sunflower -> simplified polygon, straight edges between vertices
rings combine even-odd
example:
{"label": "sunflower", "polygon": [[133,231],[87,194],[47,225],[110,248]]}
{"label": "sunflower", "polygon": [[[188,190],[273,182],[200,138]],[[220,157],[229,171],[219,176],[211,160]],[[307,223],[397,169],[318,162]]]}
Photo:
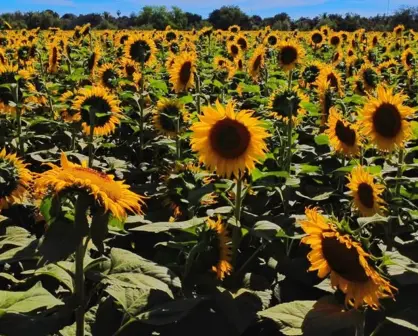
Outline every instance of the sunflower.
{"label": "sunflower", "polygon": [[216,265],[212,265],[212,271],[216,273],[218,280],[224,280],[225,276],[230,274],[232,270],[231,259],[232,261],[232,251],[231,240],[228,235],[226,228],[222,223],[220,216],[216,222],[208,217],[207,224],[208,229],[216,234],[216,238],[215,241],[217,242],[218,256]]}
{"label": "sunflower", "polygon": [[234,33],[239,33],[241,29],[241,27],[237,25],[233,25],[229,27],[228,30],[229,32]]}
{"label": "sunflower", "polygon": [[6,65],[7,61],[6,54],[4,50],[0,48],[0,65]]}
{"label": "sunflower", "polygon": [[227,49],[229,54],[232,58],[238,57],[241,51],[239,45],[233,42],[229,42],[227,45]]}
{"label": "sunflower", "polygon": [[277,46],[278,42],[279,44],[279,39],[276,33],[274,32],[272,32],[267,35],[264,40],[264,44],[272,48]]}
{"label": "sunflower", "polygon": [[307,235],[301,242],[310,246],[312,250],[307,256],[311,264],[310,271],[318,271],[318,278],[324,278],[330,273],[331,283],[332,287],[340,289],[345,295],[345,302],[347,306],[351,306],[358,308],[365,304],[376,310],[380,307],[379,299],[393,296],[394,287],[380,275],[378,271],[370,264],[371,259],[371,255],[364,250],[360,243],[355,241],[351,236],[342,233],[338,231],[335,224],[330,220],[318,213],[317,209],[311,209],[307,208],[305,212],[307,219],[300,222],[300,225]]}
{"label": "sunflower", "polygon": [[314,30],[310,35],[310,43],[314,45],[315,48],[319,48],[323,43],[325,39],[321,31],[317,30]]}
{"label": "sunflower", "polygon": [[299,123],[300,119],[306,112],[300,103],[305,103],[309,102],[309,98],[300,90],[296,88],[292,89],[294,90],[290,89],[280,89],[273,92],[269,99],[268,108],[271,112],[271,116],[276,119],[282,120],[287,123],[291,114],[292,116],[292,121],[295,126]]}
{"label": "sunflower", "polygon": [[340,49],[336,49],[333,54],[332,57],[332,62],[334,66],[336,66],[340,64],[342,60],[344,55],[343,56],[343,51]]}
{"label": "sunflower", "polygon": [[49,73],[55,73],[59,70],[58,69],[60,58],[60,52],[57,45],[56,44],[52,44],[49,48],[48,70]]}
{"label": "sunflower", "polygon": [[138,67],[136,62],[132,60],[127,58],[123,58],[120,63],[120,64],[122,71],[123,74],[125,78],[132,80],[133,76],[133,75],[136,71]]}
{"label": "sunflower", "polygon": [[265,65],[265,49],[263,45],[259,45],[255,50],[253,54],[248,63],[248,70],[250,75],[255,82],[259,80],[260,74]]}
{"label": "sunflower", "polygon": [[80,90],[75,98],[72,108],[78,112],[82,125],[83,131],[86,135],[90,135],[90,126],[92,122],[90,119],[90,113],[94,113],[94,135],[101,136],[109,135],[115,131],[116,127],[120,122],[121,110],[118,104],[119,102],[114,95],[110,94],[102,87],[91,87],[93,88]]}
{"label": "sunflower", "polygon": [[394,32],[397,37],[398,35],[398,37],[402,35],[405,29],[405,26],[401,24],[397,26],[396,26],[393,31]]}
{"label": "sunflower", "polygon": [[386,81],[390,81],[391,77],[391,75],[395,75],[397,72],[398,63],[392,59],[388,59],[390,60],[384,62],[379,65],[377,69],[380,74],[381,72],[382,78],[382,79]]}
{"label": "sunflower", "polygon": [[214,67],[218,74],[220,78],[219,78],[222,82],[227,79],[231,79],[234,75],[236,70],[233,63],[227,59],[223,57],[217,55],[214,59]]}
{"label": "sunflower", "polygon": [[331,87],[330,82],[324,78],[320,78],[316,81],[318,96],[319,94],[319,99],[321,107],[321,126],[325,126],[328,120],[328,115],[329,117],[331,106],[335,105],[336,97],[335,89]]}
{"label": "sunflower", "polygon": [[415,53],[411,50],[413,49],[408,48],[402,53],[401,60],[402,58],[402,63],[406,69],[411,69],[416,63],[417,62]]}
{"label": "sunflower", "polygon": [[332,88],[341,97],[344,93],[342,81],[341,76],[331,65],[324,65],[321,69],[319,76],[318,75],[316,86],[317,86],[321,85],[318,83],[328,82],[331,89]]}
{"label": "sunflower", "polygon": [[355,156],[359,154],[360,146],[360,140],[358,132],[358,126],[345,120],[344,119],[335,107],[331,107],[329,111],[328,123],[328,127],[325,133],[327,134],[330,140],[330,145],[334,148],[335,152],[340,153],[346,156]]}
{"label": "sunflower", "polygon": [[10,90],[6,87],[2,87],[1,85],[6,84],[17,84],[16,75],[22,77],[22,80],[26,80],[30,78],[33,70],[19,70],[18,65],[13,65],[9,64],[1,65],[0,63],[0,113],[11,114],[15,113],[16,107],[9,104],[11,102],[13,102],[13,96]]}
{"label": "sunflower", "polygon": [[242,52],[245,52],[248,48],[248,41],[244,34],[240,34],[236,36],[234,40],[240,47]]}
{"label": "sunflower", "polygon": [[316,81],[319,75],[321,70],[324,65],[321,62],[317,61],[310,61],[312,62],[308,62],[301,72],[301,76],[304,84],[311,85],[313,85]]}
{"label": "sunflower", "polygon": [[115,90],[118,86],[118,81],[122,76],[122,75],[119,69],[112,64],[108,63],[107,64],[103,64],[98,70],[98,77],[100,80],[100,85],[110,90]]}
{"label": "sunflower", "polygon": [[27,165],[14,154],[7,154],[4,148],[0,153],[0,210],[7,208],[13,204],[22,202],[27,194],[29,186],[32,180],[32,173],[27,169]]}
{"label": "sunflower", "polygon": [[177,93],[186,91],[191,88],[195,87],[195,81],[194,81],[196,69],[196,53],[182,53],[176,57],[172,66],[171,69],[168,69],[170,76],[170,82],[173,86],[174,91]]}
{"label": "sunflower", "polygon": [[96,46],[89,56],[88,60],[87,61],[87,67],[90,73],[90,74],[94,75],[96,68],[101,57],[101,50],[99,46]]}
{"label": "sunflower", "polygon": [[278,48],[278,52],[277,59],[279,65],[284,71],[288,71],[294,69],[297,64],[301,63],[301,62],[305,54],[304,50],[297,42],[287,41],[279,44]]}
{"label": "sunflower", "polygon": [[363,216],[367,217],[382,213],[380,212],[385,209],[382,205],[385,203],[381,196],[384,190],[384,186],[374,182],[374,177],[361,166],[353,167],[351,174],[348,177],[349,182],[346,186],[350,189],[350,193],[354,200],[354,204],[356,208]]}
{"label": "sunflower", "polygon": [[170,42],[177,40],[178,36],[177,32],[173,30],[169,30],[165,32],[165,41]]}
{"label": "sunflower", "polygon": [[173,137],[177,135],[177,128],[176,124],[179,117],[179,125],[181,125],[188,120],[187,112],[185,111],[183,103],[177,99],[161,98],[158,102],[153,116],[154,126],[160,133],[170,137]]}
{"label": "sunflower", "polygon": [[129,190],[129,186],[120,181],[115,181],[113,176],[101,172],[91,168],[86,167],[86,163],[80,165],[69,162],[65,154],[61,152],[61,167],[57,166],[51,163],[46,163],[51,169],[39,175],[34,184],[35,194],[39,197],[43,197],[49,193],[58,194],[76,190],[88,192],[87,193],[93,198],[97,205],[105,210],[105,212],[110,212],[119,219],[125,219],[128,211],[141,214],[144,202],[144,198],[136,194]]}
{"label": "sunflower", "polygon": [[61,97],[59,99],[63,107],[61,111],[61,116],[64,121],[70,123],[77,122],[81,120],[81,114],[77,112],[79,111],[73,109],[72,105],[73,101],[76,96],[75,92],[70,91],[66,91],[68,92],[63,93]]}
{"label": "sunflower", "polygon": [[392,88],[387,88],[381,84],[377,88],[377,97],[369,95],[369,98],[362,111],[362,131],[371,141],[377,148],[383,151],[391,151],[397,147],[403,147],[405,142],[412,134],[410,123],[405,118],[413,115],[415,111],[411,108],[403,105],[406,98],[402,93],[394,94]]}
{"label": "sunflower", "polygon": [[365,92],[370,92],[374,90],[375,90],[379,83],[379,73],[377,69],[369,62],[365,62],[361,67],[358,74],[358,77],[362,83]]}
{"label": "sunflower", "polygon": [[140,35],[134,34],[136,35],[131,35],[124,45],[124,49],[125,57],[134,61],[138,63],[143,63],[147,66],[151,66],[155,62],[156,58],[155,56],[156,52],[156,47],[154,41],[144,35]]}
{"label": "sunflower", "polygon": [[334,32],[329,38],[329,44],[336,48],[340,46],[341,42],[342,42],[340,33],[338,33]]}
{"label": "sunflower", "polygon": [[191,128],[193,133],[191,137],[192,150],[198,152],[200,157],[199,160],[205,164],[211,170],[216,171],[218,175],[226,177],[234,176],[237,177],[247,169],[250,171],[255,168],[255,163],[262,158],[267,150],[266,144],[264,140],[268,135],[267,131],[263,128],[261,122],[256,118],[252,116],[252,111],[244,110],[237,113],[234,112],[234,102],[230,101],[226,106],[221,105],[217,100],[215,108],[209,106],[202,109],[203,115],[199,116],[200,121],[193,124]]}

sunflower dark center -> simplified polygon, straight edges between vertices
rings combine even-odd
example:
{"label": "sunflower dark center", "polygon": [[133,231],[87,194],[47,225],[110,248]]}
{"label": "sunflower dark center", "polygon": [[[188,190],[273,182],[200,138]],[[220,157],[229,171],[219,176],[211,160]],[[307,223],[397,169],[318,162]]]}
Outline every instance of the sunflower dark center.
{"label": "sunflower dark center", "polygon": [[345,279],[352,282],[363,283],[367,282],[369,279],[363,267],[359,261],[359,254],[354,247],[348,248],[345,244],[340,242],[335,237],[324,237],[322,240],[322,252],[327,262],[331,269]]}
{"label": "sunflower dark center", "polygon": [[408,53],[406,57],[406,63],[410,68],[413,65],[414,61],[414,57],[412,53]]}
{"label": "sunflower dark center", "polygon": [[397,136],[401,130],[402,126],[402,117],[398,109],[393,105],[389,103],[382,103],[376,110],[373,116],[373,121],[374,129],[379,135],[389,139],[393,138]]}
{"label": "sunflower dark center", "polygon": [[271,36],[269,36],[268,39],[268,43],[273,46],[277,44],[277,37],[273,35]]}
{"label": "sunflower dark center", "polygon": [[231,45],[231,52],[233,55],[237,55],[239,52],[239,48],[235,45]]}
{"label": "sunflower dark center", "polygon": [[179,51],[179,45],[175,42],[174,42],[170,44],[170,51],[172,51],[172,52],[177,54]]}
{"label": "sunflower dark center", "polygon": [[351,48],[348,52],[348,56],[350,56],[350,57],[354,55],[354,52]]}
{"label": "sunflower dark center", "polygon": [[301,101],[299,97],[295,93],[290,91],[286,91],[285,93],[279,94],[275,96],[272,105],[273,111],[283,117],[288,117],[292,114],[293,116],[297,116],[298,110],[300,106],[299,105]]}
{"label": "sunflower dark center", "polygon": [[189,81],[192,74],[192,63],[189,61],[187,61],[182,64],[179,75],[180,82],[184,85],[186,85]]}
{"label": "sunflower dark center", "polygon": [[[90,125],[91,125],[89,110],[95,114],[94,125],[99,127],[104,125],[110,120],[111,114],[111,107],[109,103],[102,97],[96,96],[92,96],[94,97],[87,98],[82,105],[81,111],[81,115],[82,121]],[[89,105],[89,109],[85,108]]]}
{"label": "sunflower dark center", "polygon": [[376,72],[372,69],[369,68],[365,70],[363,74],[363,78],[365,82],[368,86],[375,87],[377,86],[378,82],[378,80]]}
{"label": "sunflower dark center", "polygon": [[284,65],[289,65],[296,61],[298,56],[297,51],[294,47],[288,46],[289,47],[284,47],[281,51],[280,56],[279,54],[280,62]]}
{"label": "sunflower dark center", "polygon": [[14,165],[6,161],[0,161],[0,198],[6,197],[11,195],[12,193],[16,188],[18,184],[17,181],[18,175],[18,171]]}
{"label": "sunflower dark center", "polygon": [[123,44],[128,40],[129,36],[128,35],[124,35],[120,38],[119,42],[120,40],[120,44]]}
{"label": "sunflower dark center", "polygon": [[102,77],[103,84],[108,88],[112,89],[116,88],[116,86],[115,82],[117,78],[117,76],[114,70],[112,69],[108,69],[104,71]]}
{"label": "sunflower dark center", "polygon": [[373,188],[367,183],[363,183],[365,182],[359,184],[358,189],[358,195],[361,202],[364,206],[370,209],[373,208],[374,203]]}
{"label": "sunflower dark center", "polygon": [[151,48],[147,42],[143,40],[138,40],[133,43],[130,47],[129,53],[132,59],[138,62],[147,62],[149,59],[151,55]]}
{"label": "sunflower dark center", "polygon": [[177,36],[176,35],[174,32],[168,32],[166,35],[166,40],[170,42],[171,41],[175,39],[176,39]]}
{"label": "sunflower dark center", "polygon": [[250,143],[251,135],[246,126],[235,120],[227,118],[217,122],[210,131],[209,138],[211,146],[215,152],[217,154],[223,158],[228,159],[235,159],[240,157],[247,149]]}
{"label": "sunflower dark center", "polygon": [[356,132],[348,126],[345,126],[343,122],[339,120],[338,120],[335,127],[335,132],[337,136],[338,139],[343,143],[348,146],[354,146],[356,141]]}
{"label": "sunflower dark center", "polygon": [[132,77],[135,71],[135,67],[131,65],[129,65],[129,64],[125,66],[125,70],[128,77]]}
{"label": "sunflower dark center", "polygon": [[333,36],[330,41],[331,45],[335,46],[339,44],[340,42],[340,38],[337,36]]}
{"label": "sunflower dark center", "polygon": [[22,60],[28,60],[30,56],[30,47],[28,46],[22,46],[22,47],[18,49],[18,58]]}
{"label": "sunflower dark center", "polygon": [[52,51],[52,55],[51,62],[54,66],[57,63],[58,59],[58,51],[56,47],[54,47]]}
{"label": "sunflower dark center", "polygon": [[314,33],[312,36],[312,38],[311,38],[314,44],[318,44],[322,42],[323,41],[323,37],[322,34],[318,33]]}
{"label": "sunflower dark center", "polygon": [[239,38],[237,41],[238,44],[241,48],[243,50],[247,49],[247,45],[248,47],[246,39],[243,38]]}
{"label": "sunflower dark center", "polygon": [[304,71],[303,72],[303,77],[307,83],[311,83],[315,82],[318,76],[320,71],[318,67],[314,65],[313,65],[306,67]]}

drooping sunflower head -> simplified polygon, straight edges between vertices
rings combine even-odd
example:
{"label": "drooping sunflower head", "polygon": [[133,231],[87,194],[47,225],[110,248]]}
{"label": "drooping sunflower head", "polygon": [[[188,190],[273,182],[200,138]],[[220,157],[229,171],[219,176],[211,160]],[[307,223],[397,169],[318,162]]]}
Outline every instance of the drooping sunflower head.
{"label": "drooping sunflower head", "polygon": [[241,34],[240,34],[236,36],[234,40],[240,47],[242,52],[243,52],[247,51],[248,47],[248,41],[245,35]]}
{"label": "drooping sunflower head", "polygon": [[319,86],[321,82],[327,82],[329,83],[329,87],[333,89],[339,96],[342,96],[344,93],[342,81],[341,76],[337,70],[335,69],[330,65],[325,65],[327,66],[323,66],[317,79],[317,81],[316,85]]}
{"label": "drooping sunflower head", "polygon": [[327,81],[325,77],[321,77],[315,82],[317,89],[318,94],[321,107],[321,126],[323,126],[327,123],[331,108],[335,105],[337,96],[335,89],[331,86],[329,81]]}
{"label": "drooping sunflower head", "polygon": [[[15,84],[19,81],[15,80],[18,75],[22,77],[23,80],[30,78],[30,72],[22,70],[19,71],[18,65],[14,65],[7,63],[4,65],[0,65],[0,85],[9,84]],[[16,106],[11,106],[10,104],[14,99],[12,94],[10,90],[6,87],[0,87],[0,113],[9,114],[9,113],[13,114],[16,110]]]}
{"label": "drooping sunflower head", "polygon": [[120,71],[115,65],[108,63],[107,64],[103,64],[98,70],[98,77],[100,81],[100,85],[110,90],[115,90],[118,86],[118,81],[121,77],[122,75]]}
{"label": "drooping sunflower head", "polygon": [[410,123],[405,119],[416,112],[410,107],[403,105],[407,97],[400,93],[395,94],[391,88],[387,88],[383,85],[379,85],[376,90],[376,96],[369,95],[368,99],[362,111],[362,131],[366,137],[370,140],[372,144],[382,151],[391,151],[398,147],[403,147],[407,139],[409,139],[412,133]]}
{"label": "drooping sunflower head", "polygon": [[374,182],[374,176],[369,173],[363,166],[357,166],[353,168],[351,173],[348,177],[349,182],[347,185],[353,198],[355,208],[360,212],[362,216],[368,217],[377,214],[381,214],[384,209],[384,201],[381,197],[384,190],[384,186]]}
{"label": "drooping sunflower head", "polygon": [[156,58],[155,56],[156,52],[156,47],[154,41],[145,35],[131,35],[127,41],[125,42],[124,46],[125,57],[126,57],[138,63],[143,63],[148,66],[150,66],[155,62]]}
{"label": "drooping sunflower head", "polygon": [[328,120],[328,127],[325,132],[329,137],[331,145],[336,152],[349,157],[358,155],[360,150],[360,138],[357,125],[350,122],[344,119],[335,106],[330,108]]}
{"label": "drooping sunflower head", "polygon": [[7,208],[11,205],[22,202],[25,198],[27,196],[29,187],[32,180],[32,174],[27,168],[26,164],[14,154],[7,154],[5,149],[0,150],[0,210]]}
{"label": "drooping sunflower head", "polygon": [[417,59],[415,53],[412,49],[408,48],[402,54],[402,63],[406,69],[410,69],[414,67],[417,63]]}
{"label": "drooping sunflower head", "polygon": [[54,44],[53,44],[49,46],[49,51],[48,68],[48,72],[51,73],[56,73],[58,70],[60,59],[60,51],[58,45]]}
{"label": "drooping sunflower head", "polygon": [[123,58],[120,63],[121,64],[122,72],[125,78],[132,80],[134,74],[137,70],[138,68],[138,64],[134,61],[130,59],[126,58]]}
{"label": "drooping sunflower head", "polygon": [[268,107],[271,112],[271,116],[277,120],[281,120],[286,123],[289,121],[289,117],[292,116],[292,124],[297,125],[303,116],[306,112],[304,108],[302,107],[302,103],[306,103],[309,102],[309,98],[300,90],[296,88],[290,90],[286,89],[285,90],[281,89],[274,91],[270,97]]}
{"label": "drooping sunflower head", "polygon": [[48,163],[51,169],[43,173],[35,180],[34,189],[37,196],[41,198],[49,194],[62,194],[68,192],[83,192],[91,196],[94,201],[96,206],[102,208],[105,212],[109,212],[119,219],[123,219],[127,216],[127,212],[142,213],[142,207],[145,199],[129,190],[129,186],[120,181],[115,181],[113,176],[109,175],[88,167],[69,162],[65,153],[61,153],[61,167]]}
{"label": "drooping sunflower head", "polygon": [[216,77],[222,82],[223,82],[228,79],[231,79],[234,75],[236,70],[233,62],[221,56],[216,56],[214,59],[214,66]]}
{"label": "drooping sunflower head", "polygon": [[252,112],[247,110],[243,110],[237,113],[234,112],[234,104],[231,100],[225,107],[217,101],[215,108],[209,106],[203,108],[203,115],[199,116],[200,121],[193,124],[191,128],[192,132],[191,140],[192,150],[198,152],[199,156],[199,161],[205,164],[211,171],[215,171],[220,176],[229,177],[233,176],[238,177],[247,170],[250,171],[255,168],[255,163],[265,155],[267,147],[264,139],[268,137],[268,133],[262,126],[261,122],[256,118],[252,116]]}
{"label": "drooping sunflower head", "polygon": [[321,25],[320,30],[324,36],[328,37],[330,34],[332,30],[331,29],[331,28],[326,25],[323,26],[322,27]]}
{"label": "drooping sunflower head", "polygon": [[361,67],[359,71],[358,76],[363,85],[364,89],[366,92],[370,92],[376,89],[379,83],[380,77],[379,79],[379,74],[378,69],[377,69],[369,62],[365,62]]}
{"label": "drooping sunflower head", "polygon": [[222,222],[222,218],[218,217],[217,222],[209,218],[206,223],[207,225],[208,231],[205,233],[209,235],[209,245],[213,248],[215,257],[213,259],[212,271],[216,273],[217,278],[222,281],[225,277],[231,273],[232,269],[231,260],[232,262],[232,252],[231,239],[230,239],[226,228]]}
{"label": "drooping sunflower head", "polygon": [[253,54],[248,63],[248,71],[253,80],[256,82],[258,81],[260,76],[261,72],[265,65],[265,49],[263,45],[260,45],[255,49]]}
{"label": "drooping sunflower head", "polygon": [[299,43],[291,41],[287,41],[279,44],[278,48],[278,52],[277,59],[279,65],[284,71],[288,71],[294,69],[297,65],[301,63],[305,54],[304,48],[300,46]]}
{"label": "drooping sunflower head", "polygon": [[319,213],[317,209],[305,209],[306,219],[299,223],[307,235],[302,239],[302,243],[310,245],[312,251],[308,254],[308,258],[311,264],[310,271],[317,271],[318,277],[323,278],[330,275],[331,283],[332,287],[340,289],[345,295],[345,302],[347,306],[351,306],[357,309],[365,305],[369,306],[373,309],[379,309],[380,305],[380,299],[394,296],[393,291],[396,290],[377,270],[372,263],[371,256],[364,249],[360,243],[356,241],[349,235],[338,231],[336,223],[332,220]]}
{"label": "drooping sunflower head", "polygon": [[394,32],[397,37],[398,35],[398,37],[402,35],[405,29],[405,26],[401,24],[399,25],[398,25],[394,28],[393,32]]}
{"label": "drooping sunflower head", "polygon": [[93,51],[94,52],[91,52],[87,60],[87,67],[90,73],[90,74],[94,75],[96,68],[101,57],[101,50],[99,46],[97,44],[96,46]]}
{"label": "drooping sunflower head", "polygon": [[170,82],[173,86],[173,90],[177,93],[186,91],[195,86],[195,82],[194,80],[197,67],[196,62],[196,55],[193,53],[189,53],[185,52],[187,53],[182,53],[175,58],[174,63],[169,71],[170,77]]}
{"label": "drooping sunflower head", "polygon": [[178,131],[181,130],[176,128],[181,127],[188,118],[187,113],[184,108],[184,104],[180,101],[176,99],[161,98],[158,102],[154,114],[153,119],[155,128],[162,134],[173,137],[177,135]]}
{"label": "drooping sunflower head", "polygon": [[340,49],[336,49],[333,54],[332,57],[332,64],[336,66],[340,64],[343,59],[343,51]]}
{"label": "drooping sunflower head", "polygon": [[[73,109],[78,111],[79,117],[82,124],[83,131],[86,135],[90,135],[91,126],[94,125],[94,135],[103,136],[109,135],[115,131],[117,125],[120,124],[121,111],[118,101],[114,95],[110,94],[102,87],[91,87],[93,88],[79,90],[73,104]],[[94,120],[90,120],[92,116]]]}
{"label": "drooping sunflower head", "polygon": [[78,111],[73,108],[73,102],[76,95],[73,91],[68,91],[64,93],[63,93],[59,100],[62,106],[62,109],[60,109],[61,116],[65,122],[71,123],[75,122],[79,122],[81,119],[81,115]]}
{"label": "drooping sunflower head", "polygon": [[398,64],[395,60],[391,59],[389,59],[389,60],[382,63],[378,66],[378,72],[382,75],[382,79],[386,81],[390,81],[394,74],[395,75],[397,72]]}

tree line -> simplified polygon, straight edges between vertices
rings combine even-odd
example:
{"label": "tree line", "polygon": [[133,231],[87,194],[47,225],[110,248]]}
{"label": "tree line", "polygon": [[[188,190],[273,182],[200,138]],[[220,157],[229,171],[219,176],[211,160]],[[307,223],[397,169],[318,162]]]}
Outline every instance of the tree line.
{"label": "tree line", "polygon": [[108,12],[79,15],[68,13],[61,16],[52,10],[46,10],[38,12],[23,12],[3,13],[0,17],[5,20],[15,29],[33,29],[39,27],[44,30],[54,26],[66,30],[71,30],[78,26],[89,23],[96,29],[164,29],[168,25],[175,29],[186,30],[211,25],[216,29],[226,29],[232,25],[238,25],[245,30],[254,30],[269,26],[276,30],[292,30],[297,29],[303,31],[315,29],[323,25],[327,25],[336,30],[353,31],[360,28],[383,31],[392,30],[397,24],[402,24],[408,29],[418,30],[418,7],[404,7],[400,8],[389,15],[379,15],[367,17],[352,13],[348,13],[344,15],[326,13],[312,18],[302,17],[293,20],[288,14],[283,12],[271,17],[262,18],[257,15],[247,15],[237,6],[224,6],[211,12],[205,20],[201,15],[188,12],[176,7],[168,8],[164,6],[144,6],[139,13],[133,13],[129,16],[123,15],[118,10],[115,16]]}

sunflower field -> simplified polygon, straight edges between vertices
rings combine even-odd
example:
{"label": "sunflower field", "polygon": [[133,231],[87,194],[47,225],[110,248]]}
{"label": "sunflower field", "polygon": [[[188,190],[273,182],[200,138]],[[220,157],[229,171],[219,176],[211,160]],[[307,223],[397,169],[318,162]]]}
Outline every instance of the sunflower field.
{"label": "sunflower field", "polygon": [[391,32],[336,32],[326,26],[314,31],[243,31],[236,25],[224,31],[206,27],[200,30],[180,31],[167,27],[165,31],[97,31],[86,25],[72,30],[11,30],[5,21],[0,32],[0,335],[70,336],[181,335],[266,335],[418,335],[418,34],[399,25]]}

